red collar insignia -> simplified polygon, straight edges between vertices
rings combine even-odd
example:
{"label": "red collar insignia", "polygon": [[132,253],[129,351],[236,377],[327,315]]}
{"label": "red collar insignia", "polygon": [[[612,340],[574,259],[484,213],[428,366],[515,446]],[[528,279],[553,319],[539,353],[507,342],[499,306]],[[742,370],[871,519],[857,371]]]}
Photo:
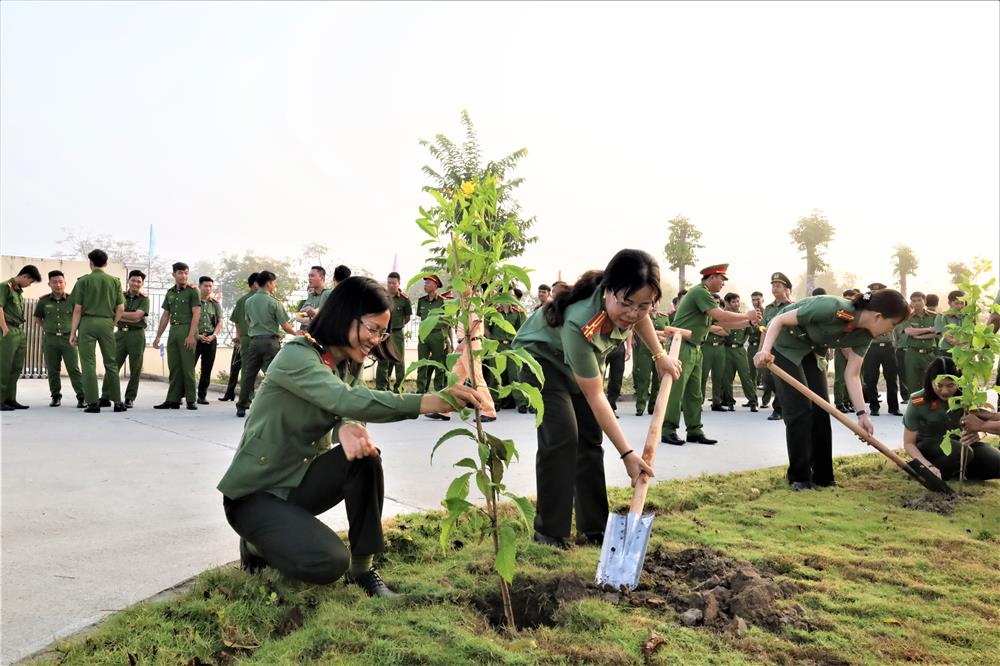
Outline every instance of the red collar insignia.
{"label": "red collar insignia", "polygon": [[608,333],[611,329],[611,323],[607,318],[607,314],[603,309],[595,315],[581,330],[585,338],[590,341],[599,330],[603,333]]}
{"label": "red collar insignia", "polygon": [[856,324],[852,321],[846,325],[844,329],[844,333],[848,333],[852,332],[855,328]]}
{"label": "red collar insignia", "polygon": [[936,410],[939,406],[940,402],[936,400],[932,400],[929,405],[931,410]]}
{"label": "red collar insignia", "polygon": [[321,358],[324,364],[328,366],[332,371],[335,367],[335,362],[332,353],[329,352],[321,354]]}

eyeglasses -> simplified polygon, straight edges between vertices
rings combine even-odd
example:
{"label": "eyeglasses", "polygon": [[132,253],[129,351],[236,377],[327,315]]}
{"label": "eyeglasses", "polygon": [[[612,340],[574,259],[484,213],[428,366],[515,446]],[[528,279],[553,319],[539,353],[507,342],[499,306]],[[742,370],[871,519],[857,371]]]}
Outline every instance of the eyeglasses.
{"label": "eyeglasses", "polygon": [[653,304],[652,302],[645,304],[634,304],[629,302],[628,299],[619,300],[615,293],[612,291],[611,296],[615,303],[617,305],[623,309],[641,314],[647,314],[652,310]]}
{"label": "eyeglasses", "polygon": [[369,332],[369,339],[377,339],[378,342],[383,342],[389,338],[390,334],[387,330],[383,329],[374,328],[369,325],[363,320],[359,319],[359,323]]}

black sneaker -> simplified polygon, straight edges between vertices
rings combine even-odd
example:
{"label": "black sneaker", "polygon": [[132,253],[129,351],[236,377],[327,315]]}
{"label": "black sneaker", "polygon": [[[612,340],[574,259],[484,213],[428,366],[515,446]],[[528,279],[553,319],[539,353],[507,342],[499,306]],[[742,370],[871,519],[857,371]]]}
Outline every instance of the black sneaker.
{"label": "black sneaker", "polygon": [[370,570],[356,577],[349,574],[345,574],[345,585],[355,584],[363,588],[367,594],[371,597],[391,598],[400,596],[399,594],[391,590],[384,582],[376,570],[373,566]]}
{"label": "black sneaker", "polygon": [[250,573],[254,573],[262,569],[267,566],[267,562],[261,557],[250,552],[247,546],[245,539],[240,538],[239,544],[240,564],[241,569]]}

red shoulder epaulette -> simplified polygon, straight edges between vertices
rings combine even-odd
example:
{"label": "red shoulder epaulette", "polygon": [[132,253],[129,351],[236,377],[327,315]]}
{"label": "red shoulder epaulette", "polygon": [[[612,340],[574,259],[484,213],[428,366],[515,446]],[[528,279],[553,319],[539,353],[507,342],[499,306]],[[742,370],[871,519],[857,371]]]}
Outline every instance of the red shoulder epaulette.
{"label": "red shoulder epaulette", "polygon": [[924,404],[925,400],[926,399],[922,396],[911,397],[910,403],[918,406]]}
{"label": "red shoulder epaulette", "polygon": [[837,309],[836,316],[840,319],[846,321],[854,321],[854,315],[846,310],[842,309]]}
{"label": "red shoulder epaulette", "polygon": [[588,341],[592,339],[595,334],[600,330],[603,330],[604,324],[607,323],[607,314],[604,310],[600,310],[581,330],[584,336]]}
{"label": "red shoulder epaulette", "polygon": [[185,288],[192,289],[198,288],[193,285],[189,283],[185,285]]}
{"label": "red shoulder epaulette", "polygon": [[51,293],[47,294],[46,294],[40,297],[39,300],[43,300],[50,299],[51,295]]}

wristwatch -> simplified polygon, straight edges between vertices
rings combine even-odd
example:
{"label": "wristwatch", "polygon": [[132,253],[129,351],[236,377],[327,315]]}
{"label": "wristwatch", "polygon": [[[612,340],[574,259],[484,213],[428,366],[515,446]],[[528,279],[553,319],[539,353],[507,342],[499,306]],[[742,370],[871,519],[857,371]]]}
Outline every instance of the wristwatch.
{"label": "wristwatch", "polygon": [[869,414],[867,410],[860,410],[856,412],[856,416],[859,417]]}

